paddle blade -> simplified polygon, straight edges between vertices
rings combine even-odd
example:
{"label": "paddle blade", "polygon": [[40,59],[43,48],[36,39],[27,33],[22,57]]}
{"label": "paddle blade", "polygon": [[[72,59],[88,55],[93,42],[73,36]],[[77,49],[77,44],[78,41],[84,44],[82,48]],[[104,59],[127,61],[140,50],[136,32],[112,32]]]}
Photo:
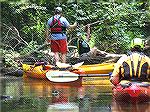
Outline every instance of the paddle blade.
{"label": "paddle blade", "polygon": [[71,66],[72,65],[64,63],[58,62],[56,62],[56,65],[60,68],[66,68]]}
{"label": "paddle blade", "polygon": [[48,71],[46,74],[46,76],[50,81],[55,82],[69,82],[76,81],[77,80],[79,75],[68,71]]}
{"label": "paddle blade", "polygon": [[84,62],[81,62],[74,65],[66,64],[67,63],[56,62],[56,64],[59,68],[63,68],[72,67],[73,69],[77,69],[81,66],[82,66]]}
{"label": "paddle blade", "polygon": [[83,62],[79,62],[81,63],[78,63],[74,65],[72,65],[73,69],[77,69],[85,63]]}

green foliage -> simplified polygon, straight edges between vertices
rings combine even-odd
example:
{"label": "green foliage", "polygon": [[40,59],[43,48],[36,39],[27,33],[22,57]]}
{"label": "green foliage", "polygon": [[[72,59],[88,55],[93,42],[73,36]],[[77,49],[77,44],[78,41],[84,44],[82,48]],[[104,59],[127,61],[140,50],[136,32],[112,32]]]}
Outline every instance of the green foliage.
{"label": "green foliage", "polygon": [[38,47],[37,42],[36,41],[32,41],[28,44],[29,45],[25,47],[21,50],[20,54],[22,55],[26,55],[26,54],[30,53]]}
{"label": "green foliage", "polygon": [[14,57],[15,58],[19,56],[19,53],[16,52],[11,50],[5,50],[1,49],[0,51],[2,52],[3,57],[5,61],[5,63],[3,63],[5,67],[10,67],[10,66],[14,67],[18,67],[18,64],[14,61]]}
{"label": "green foliage", "polygon": [[45,32],[45,23],[48,18],[49,15],[46,12],[46,7],[38,6],[35,4],[12,4],[2,3],[2,13],[3,19],[2,17],[2,22],[9,25],[14,26],[20,31],[20,35],[25,38],[23,39],[28,42],[29,42],[33,40],[36,41],[40,44],[42,44],[45,39],[44,37],[45,35],[44,30]]}
{"label": "green foliage", "polygon": [[[132,38],[139,37],[144,38],[150,35],[149,28],[150,30],[150,18],[149,1],[145,0],[132,1],[116,0],[107,0],[101,1],[97,0],[97,2],[90,2],[90,0],[86,3],[87,2],[78,0],[78,4],[76,3],[77,1],[72,2],[63,0],[64,1],[48,0],[32,0],[24,2],[23,1],[17,2],[2,2],[1,5],[2,22],[10,26],[15,26],[18,30],[22,38],[31,44],[25,48],[21,52],[21,54],[24,54],[35,48],[34,45],[30,46],[33,41],[38,43],[35,44],[42,45],[45,40],[45,30],[48,19],[53,15],[53,11],[54,7],[59,6],[63,7],[63,14],[68,20],[71,24],[78,20],[79,25],[78,30],[81,32],[86,32],[82,26],[86,26],[84,25],[91,23],[98,21],[102,22],[95,24],[91,26],[92,34],[94,37],[94,43],[100,50],[104,50],[110,52],[122,53],[126,52],[129,48],[129,44]],[[68,35],[68,39],[76,36],[76,32],[71,32],[75,34]],[[6,38],[2,34],[2,38]]]}
{"label": "green foliage", "polygon": [[91,22],[97,20],[102,20],[102,22],[98,24],[97,24],[92,28],[92,32],[95,36],[97,41],[96,42],[96,46],[100,48],[98,49],[104,50],[104,49],[107,45],[111,47],[115,43],[117,44],[112,48],[108,49],[106,50],[108,51],[112,51],[112,49],[115,49],[113,50],[114,52],[118,51],[119,54],[121,50],[125,51],[128,50],[131,39],[135,38],[136,37],[142,37],[140,38],[147,37],[149,34],[149,32],[145,32],[144,28],[147,27],[149,19],[147,15],[150,12],[147,10],[141,9],[141,2],[122,3],[122,4],[106,2],[102,2],[101,4],[96,3],[90,4],[90,6],[87,4],[80,5],[82,12],[85,12],[80,14],[80,19],[84,25],[84,22]]}

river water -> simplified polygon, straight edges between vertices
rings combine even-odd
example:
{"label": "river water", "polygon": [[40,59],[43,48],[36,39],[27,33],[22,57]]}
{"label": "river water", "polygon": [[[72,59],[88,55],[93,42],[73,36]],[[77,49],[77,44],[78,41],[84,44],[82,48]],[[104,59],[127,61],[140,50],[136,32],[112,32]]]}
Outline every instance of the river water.
{"label": "river water", "polygon": [[[100,80],[101,83],[97,84],[93,82],[81,84],[81,82],[69,83],[62,84],[54,83],[49,82],[51,81],[45,80],[40,80],[28,78],[5,77],[0,77],[1,85],[1,112],[150,112],[150,102],[137,104],[122,103],[116,102],[112,100],[112,88],[111,84],[107,82],[107,83],[104,84],[104,80]],[[85,78],[84,81],[86,80]]]}

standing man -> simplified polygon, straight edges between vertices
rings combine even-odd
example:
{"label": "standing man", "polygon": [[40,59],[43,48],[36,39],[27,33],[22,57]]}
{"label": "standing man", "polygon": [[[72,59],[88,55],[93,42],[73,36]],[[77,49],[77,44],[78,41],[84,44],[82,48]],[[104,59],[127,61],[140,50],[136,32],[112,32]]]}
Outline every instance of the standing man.
{"label": "standing man", "polygon": [[61,61],[62,63],[66,63],[67,46],[67,42],[66,29],[69,28],[74,29],[77,25],[76,21],[73,25],[70,25],[66,18],[62,16],[62,9],[61,7],[57,7],[54,12],[54,16],[53,16],[49,19],[47,23],[48,29],[46,31],[46,35],[47,41],[51,43],[50,45],[52,53],[53,52],[54,52],[55,62],[57,62]]}

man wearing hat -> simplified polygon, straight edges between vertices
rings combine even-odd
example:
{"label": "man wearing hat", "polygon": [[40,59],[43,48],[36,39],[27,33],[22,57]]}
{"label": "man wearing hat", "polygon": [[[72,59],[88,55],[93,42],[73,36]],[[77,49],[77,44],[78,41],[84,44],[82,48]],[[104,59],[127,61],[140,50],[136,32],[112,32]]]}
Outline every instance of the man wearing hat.
{"label": "man wearing hat", "polygon": [[46,32],[46,37],[49,43],[50,41],[51,45],[50,43],[51,50],[54,54],[55,60],[55,62],[57,62],[61,61],[62,63],[66,63],[67,46],[67,41],[66,30],[67,28],[71,28],[71,29],[76,27],[77,25],[76,21],[73,25],[70,25],[70,24],[66,18],[62,16],[62,12],[63,12],[61,7],[56,7],[54,12],[54,16],[53,16],[48,20],[47,24],[48,28]]}

